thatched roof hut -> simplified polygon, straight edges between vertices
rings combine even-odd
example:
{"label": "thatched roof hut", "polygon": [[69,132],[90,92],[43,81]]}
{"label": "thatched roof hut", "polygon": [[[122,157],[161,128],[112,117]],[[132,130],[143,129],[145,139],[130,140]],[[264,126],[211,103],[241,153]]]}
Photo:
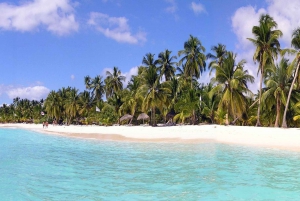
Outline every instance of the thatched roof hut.
{"label": "thatched roof hut", "polygon": [[142,120],[149,119],[149,116],[145,113],[141,113],[137,118],[137,120],[141,120],[142,118]]}
{"label": "thatched roof hut", "polygon": [[141,120],[142,119],[143,120],[143,124],[144,124],[144,120],[147,119],[151,118],[145,113],[141,113],[138,117],[137,120]]}
{"label": "thatched roof hut", "polygon": [[128,120],[133,118],[133,116],[128,114],[126,114],[120,118],[120,121]]}

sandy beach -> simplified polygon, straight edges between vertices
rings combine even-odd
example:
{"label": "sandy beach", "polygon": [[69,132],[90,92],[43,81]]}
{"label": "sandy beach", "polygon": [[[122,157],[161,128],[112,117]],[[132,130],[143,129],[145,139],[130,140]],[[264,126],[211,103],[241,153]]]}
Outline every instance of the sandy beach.
{"label": "sandy beach", "polygon": [[291,128],[287,129],[277,128],[238,126],[207,125],[183,126],[160,127],[142,126],[112,126],[108,127],[100,126],[57,126],[49,125],[48,128],[43,128],[42,124],[0,124],[0,127],[7,128],[16,128],[27,129],[42,133],[58,135],[69,137],[92,139],[101,140],[120,140],[146,142],[175,142],[188,143],[213,142],[244,145],[266,147],[280,149],[296,150],[300,151],[300,128]]}

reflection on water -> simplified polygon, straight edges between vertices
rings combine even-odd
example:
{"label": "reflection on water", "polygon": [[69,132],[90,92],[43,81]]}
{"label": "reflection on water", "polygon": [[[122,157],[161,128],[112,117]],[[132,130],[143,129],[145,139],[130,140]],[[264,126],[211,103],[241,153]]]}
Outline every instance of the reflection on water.
{"label": "reflection on water", "polygon": [[1,200],[300,200],[300,157],[297,152],[277,151],[265,149],[258,149],[210,143],[194,144],[166,143],[140,143],[99,141],[72,139],[46,135],[15,129],[0,129],[0,190]]}

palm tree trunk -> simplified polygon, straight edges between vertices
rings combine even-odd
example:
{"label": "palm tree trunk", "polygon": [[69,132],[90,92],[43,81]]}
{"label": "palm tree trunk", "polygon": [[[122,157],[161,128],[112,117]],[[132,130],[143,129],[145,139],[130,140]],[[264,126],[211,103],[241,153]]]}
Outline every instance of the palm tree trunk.
{"label": "palm tree trunk", "polygon": [[[214,124],[214,113],[210,115],[210,117],[212,124]],[[214,112],[214,111],[213,110],[213,112]]]}
{"label": "palm tree trunk", "polygon": [[260,89],[258,103],[257,119],[256,127],[257,125],[257,127],[261,126],[260,119],[260,115],[261,103],[262,89],[263,74],[263,70],[261,71],[260,84]]}
{"label": "palm tree trunk", "polygon": [[[192,113],[192,125],[196,124],[195,123],[195,110],[193,110]],[[191,76],[191,89],[193,89],[193,85],[192,78]]]}
{"label": "palm tree trunk", "polygon": [[120,126],[120,117],[118,115],[118,123]]}
{"label": "palm tree trunk", "polygon": [[236,121],[240,118],[238,117],[237,116],[234,120],[233,122],[232,120],[232,125],[235,125]]}
{"label": "palm tree trunk", "polygon": [[276,113],[276,118],[274,127],[279,127],[279,123],[280,111],[280,102],[279,97],[275,98],[277,99],[276,102],[276,111],[277,115]]}
{"label": "palm tree trunk", "polygon": [[[153,108],[151,108],[151,116],[150,125],[154,126],[153,125]],[[151,124],[151,122],[152,122],[152,123]]]}
{"label": "palm tree trunk", "polygon": [[195,110],[193,110],[192,114],[193,112],[192,116],[193,114],[192,119],[192,124],[195,125]]}
{"label": "palm tree trunk", "polygon": [[155,107],[153,107],[152,111],[153,109],[153,125],[151,126],[156,126],[155,117]]}
{"label": "palm tree trunk", "polygon": [[298,74],[300,62],[298,62],[298,63],[295,74],[294,73],[294,78],[290,88],[286,104],[284,112],[282,124],[282,128],[287,128],[286,117],[287,109],[288,109],[291,96],[291,95],[293,88],[294,85]]}

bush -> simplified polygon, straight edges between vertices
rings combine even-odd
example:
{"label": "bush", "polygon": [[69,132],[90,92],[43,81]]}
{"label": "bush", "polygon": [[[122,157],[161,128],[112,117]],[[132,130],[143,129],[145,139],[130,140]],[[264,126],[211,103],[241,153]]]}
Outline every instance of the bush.
{"label": "bush", "polygon": [[108,126],[113,124],[117,122],[118,121],[118,117],[113,107],[109,105],[105,105],[102,110],[100,114],[99,123],[99,124]]}

